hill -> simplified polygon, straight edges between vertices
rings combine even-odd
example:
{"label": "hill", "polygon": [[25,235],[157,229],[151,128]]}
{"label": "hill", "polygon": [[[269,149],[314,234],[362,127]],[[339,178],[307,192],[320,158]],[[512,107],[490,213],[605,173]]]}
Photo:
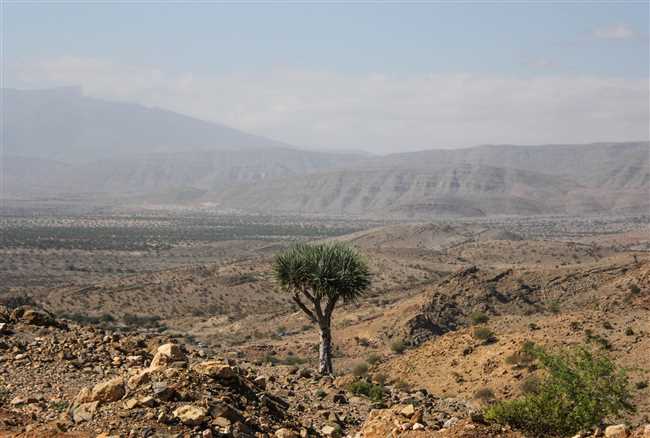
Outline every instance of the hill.
{"label": "hill", "polygon": [[222,205],[243,210],[403,218],[424,218],[434,216],[476,216],[598,213],[609,211],[641,211],[650,207],[650,175],[648,155],[649,143],[622,143],[570,146],[504,147],[488,146],[452,151],[443,150],[391,155],[354,163],[341,170],[323,172],[294,178],[277,179],[262,185],[237,186],[213,196]]}

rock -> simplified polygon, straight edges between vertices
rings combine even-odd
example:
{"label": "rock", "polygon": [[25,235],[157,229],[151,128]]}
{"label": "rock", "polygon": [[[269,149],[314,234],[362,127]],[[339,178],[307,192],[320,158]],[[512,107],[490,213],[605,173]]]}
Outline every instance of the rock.
{"label": "rock", "polygon": [[10,331],[7,324],[8,323],[0,322],[0,335],[9,334],[10,334]]}
{"label": "rock", "polygon": [[605,430],[605,438],[624,438],[628,436],[628,431],[627,426],[623,424],[608,426]]}
{"label": "rock", "polygon": [[422,424],[417,422],[413,424],[412,429],[412,430],[416,431],[417,430],[424,430],[425,428],[426,427]]}
{"label": "rock", "polygon": [[226,428],[231,426],[233,424],[232,423],[228,418],[221,416],[212,419],[212,424],[221,428]]}
{"label": "rock", "polygon": [[97,384],[92,390],[90,396],[90,401],[109,402],[119,401],[125,394],[124,381],[120,376],[111,380]]}
{"label": "rock", "polygon": [[167,366],[175,362],[179,362],[180,361],[184,362],[187,360],[185,355],[181,348],[176,344],[170,343],[159,346],[150,366],[151,369],[155,369]]}
{"label": "rock", "polygon": [[178,398],[178,393],[174,388],[170,387],[164,383],[158,382],[153,385],[153,393],[155,398],[162,401],[172,401]]}
{"label": "rock", "polygon": [[77,406],[83,403],[85,403],[91,401],[91,389],[84,387],[79,392],[72,401],[72,406]]}
{"label": "rock", "polygon": [[415,407],[411,404],[407,404],[409,405],[405,405],[400,411],[400,414],[408,418],[411,418],[415,413]]}
{"label": "rock", "polygon": [[301,378],[311,378],[313,375],[312,371],[309,369],[307,368],[303,368],[299,370],[298,375]]}
{"label": "rock", "polygon": [[449,428],[455,425],[460,420],[456,417],[451,417],[451,418],[445,421],[443,425],[443,428]]}
{"label": "rock", "polygon": [[20,322],[31,325],[42,326],[52,326],[56,325],[54,318],[44,312],[32,309],[26,309],[20,318]]}
{"label": "rock", "polygon": [[199,425],[203,423],[207,420],[207,412],[204,408],[191,405],[186,405],[180,407],[173,411],[173,415],[177,418],[184,424],[188,426],[195,426]]}
{"label": "rock", "polygon": [[203,431],[201,435],[202,435],[202,438],[213,438],[214,435],[213,434],[211,429],[207,429]]}
{"label": "rock", "polygon": [[267,385],[267,380],[266,376],[257,376],[253,381],[255,385],[262,389],[265,389]]}
{"label": "rock", "polygon": [[23,397],[17,396],[11,400],[10,404],[14,406],[20,405],[24,405],[36,403],[42,400],[44,398],[41,396],[29,396]]}
{"label": "rock", "polygon": [[336,437],[340,436],[341,432],[341,430],[340,426],[326,425],[321,429],[321,433],[326,436],[331,437]]}
{"label": "rock", "polygon": [[71,412],[74,423],[79,423],[92,420],[93,416],[97,409],[99,403],[100,402],[96,401],[91,402],[83,403],[73,408]]}
{"label": "rock", "polygon": [[209,376],[216,379],[230,379],[235,378],[236,374],[231,366],[223,362],[216,360],[211,360],[196,364],[192,369],[196,372],[200,374]]}
{"label": "rock", "polygon": [[125,408],[130,410],[136,408],[138,405],[138,400],[133,398],[125,401],[124,404]]}
{"label": "rock", "polygon": [[283,428],[276,430],[275,435],[276,438],[299,438],[299,434],[292,430],[286,428]]}
{"label": "rock", "polygon": [[150,396],[145,396],[139,399],[138,400],[138,404],[139,406],[148,407],[155,407],[157,403],[155,399],[156,398],[154,398]]}
{"label": "rock", "polygon": [[150,369],[145,369],[140,371],[128,379],[127,385],[129,389],[134,389],[138,387],[143,384],[150,382],[151,375],[154,370]]}

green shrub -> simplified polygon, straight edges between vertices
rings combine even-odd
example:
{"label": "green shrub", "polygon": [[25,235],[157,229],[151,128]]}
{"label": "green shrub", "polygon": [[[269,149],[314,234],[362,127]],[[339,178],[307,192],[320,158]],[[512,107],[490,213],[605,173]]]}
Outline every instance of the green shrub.
{"label": "green shrub", "polygon": [[536,346],[532,346],[527,349],[533,354],[548,374],[540,381],[538,390],[519,399],[497,403],[486,410],[485,417],[488,421],[509,425],[523,430],[534,436],[568,436],[583,430],[590,430],[607,417],[615,416],[622,412],[634,412],[626,373],[603,353],[580,347],[554,354]]}
{"label": "green shrub", "polygon": [[496,337],[493,331],[486,327],[476,327],[473,331],[473,337],[486,343],[492,343],[497,341]]}
{"label": "green shrub", "polygon": [[366,360],[368,364],[373,365],[377,364],[377,363],[381,362],[382,358],[379,354],[373,353],[369,355]]}
{"label": "green shrub", "polygon": [[376,384],[363,380],[359,380],[349,385],[348,390],[352,393],[356,395],[361,395],[367,397],[375,402],[379,402],[383,400],[385,391],[383,385]]}
{"label": "green shrub", "polygon": [[487,323],[489,319],[488,315],[482,312],[474,312],[470,314],[470,318],[471,322],[475,325]]}
{"label": "green shrub", "polygon": [[552,300],[548,305],[548,310],[554,314],[559,314],[561,310],[560,306],[560,302],[557,300]]}
{"label": "green shrub", "polygon": [[401,340],[399,340],[394,342],[390,344],[391,351],[392,351],[397,354],[401,354],[405,351],[407,346],[405,342]]}
{"label": "green shrub", "polygon": [[641,291],[640,287],[638,285],[634,284],[633,284],[629,286],[629,288],[630,292],[635,295],[639,294]]}

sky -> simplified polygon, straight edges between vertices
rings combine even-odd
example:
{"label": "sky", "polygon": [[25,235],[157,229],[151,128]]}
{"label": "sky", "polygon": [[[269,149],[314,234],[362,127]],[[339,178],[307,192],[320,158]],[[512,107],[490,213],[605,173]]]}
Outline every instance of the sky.
{"label": "sky", "polygon": [[10,2],[4,2],[2,21],[4,87],[39,88],[76,85],[90,96],[160,107],[263,135],[305,148],[365,150],[380,153],[501,143],[518,144],[576,143],[599,141],[647,140],[650,135],[649,2],[431,2],[393,3],[289,2],[226,3],[208,2]]}

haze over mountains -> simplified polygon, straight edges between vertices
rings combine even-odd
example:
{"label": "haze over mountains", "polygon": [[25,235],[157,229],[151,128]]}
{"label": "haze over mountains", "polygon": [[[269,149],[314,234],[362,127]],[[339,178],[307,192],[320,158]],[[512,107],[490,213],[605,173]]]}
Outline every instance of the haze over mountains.
{"label": "haze over mountains", "polygon": [[109,197],[119,203],[183,204],[196,206],[213,205],[220,209],[235,209],[247,212],[425,218],[436,216],[479,216],[505,214],[524,215],[646,211],[650,206],[649,142],[605,143],[582,145],[508,146],[485,146],[456,150],[435,150],[375,157],[359,153],[309,151],[219,125],[163,110],[125,103],[109,102],[84,96],[76,89],[31,91],[5,90],[6,117],[3,194],[7,197],[25,197],[84,194],[92,198]]}

